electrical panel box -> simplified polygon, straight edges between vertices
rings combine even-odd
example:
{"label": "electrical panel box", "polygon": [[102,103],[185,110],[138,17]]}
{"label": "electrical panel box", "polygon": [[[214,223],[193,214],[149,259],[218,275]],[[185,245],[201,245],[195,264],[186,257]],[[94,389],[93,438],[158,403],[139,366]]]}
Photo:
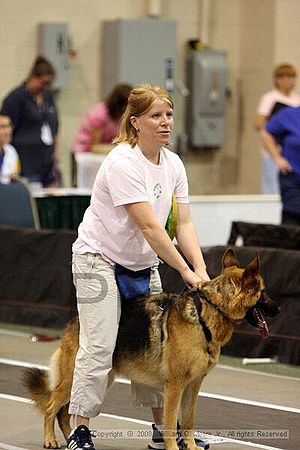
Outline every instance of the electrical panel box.
{"label": "electrical panel box", "polygon": [[128,83],[134,86],[141,83],[148,83],[160,85],[173,93],[175,84],[176,58],[176,23],[173,21],[168,21],[157,19],[121,20],[107,21],[103,21],[102,48],[102,96],[106,97],[117,83]]}
{"label": "electrical panel box", "polygon": [[186,131],[188,135],[189,145],[195,148],[211,148],[221,147],[224,143],[224,124],[226,89],[226,77],[227,73],[226,64],[226,57],[225,53],[208,49],[199,50],[194,50],[188,51],[186,63],[187,85],[189,92],[186,104]]}
{"label": "electrical panel box", "polygon": [[69,66],[69,53],[68,30],[68,23],[41,23],[39,30],[39,50],[42,55],[52,63],[56,72],[56,76],[52,86],[53,89],[58,89],[67,88],[69,80],[68,74]]}

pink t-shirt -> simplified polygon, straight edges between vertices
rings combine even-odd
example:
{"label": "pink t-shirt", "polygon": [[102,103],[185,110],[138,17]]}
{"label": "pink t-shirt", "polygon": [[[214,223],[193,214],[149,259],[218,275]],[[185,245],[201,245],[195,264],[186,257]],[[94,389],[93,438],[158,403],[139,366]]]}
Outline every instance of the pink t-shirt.
{"label": "pink t-shirt", "polygon": [[291,92],[289,96],[285,95],[278,90],[277,89],[273,89],[262,96],[259,102],[257,110],[257,114],[269,117],[275,104],[277,103],[281,103],[288,106],[295,106],[295,107],[300,105],[300,96],[295,92]]}
{"label": "pink t-shirt", "polygon": [[108,109],[105,103],[99,103],[90,109],[87,114],[78,131],[74,141],[72,147],[73,152],[87,152],[91,151],[91,138],[92,140],[91,131],[94,128],[100,130],[101,134],[101,140],[99,143],[107,144],[111,143],[114,138],[118,135],[119,131],[119,121],[113,121],[109,114]]}
{"label": "pink t-shirt", "polygon": [[[262,96],[259,102],[257,109],[257,114],[264,116],[267,118],[269,117],[276,103],[280,103],[284,105],[291,106],[300,106],[300,97],[297,93],[292,91],[289,96],[285,95],[278,90],[277,89],[273,89]],[[267,151],[265,150],[263,145],[261,145],[261,153],[264,158],[271,159],[271,157]]]}
{"label": "pink t-shirt", "polygon": [[100,167],[92,191],[91,203],[84,215],[83,220],[78,229],[78,238],[73,245],[73,253],[100,253],[106,259],[114,263],[118,263],[132,270],[138,270],[153,266],[157,263],[157,256],[145,239],[139,227],[131,219],[123,205],[138,202],[149,202],[158,220],[164,227],[171,207],[172,195],[176,196],[178,203],[188,203],[188,184],[184,166],[178,155],[165,148],[161,148],[160,164],[156,165],[149,161],[143,154],[138,146],[132,148],[127,144],[119,144],[109,153]]}

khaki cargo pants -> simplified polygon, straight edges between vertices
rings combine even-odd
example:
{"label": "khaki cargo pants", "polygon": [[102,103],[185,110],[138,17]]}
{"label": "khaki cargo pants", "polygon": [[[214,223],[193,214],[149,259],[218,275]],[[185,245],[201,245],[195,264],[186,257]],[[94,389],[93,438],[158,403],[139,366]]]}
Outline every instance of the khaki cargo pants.
{"label": "khaki cargo pants", "polygon": [[[97,416],[100,412],[107,386],[108,374],[112,366],[112,355],[115,347],[121,310],[120,301],[120,296],[115,279],[115,268],[97,254],[86,253],[82,255],[74,254],[72,264],[73,278],[76,289],[77,301],[80,325],[79,348],[76,358],[69,410],[70,414],[91,418]],[[163,407],[163,393],[156,389],[132,383],[132,391],[134,406]],[[150,288],[151,293],[158,293],[162,291],[160,276],[157,267],[151,269]]]}

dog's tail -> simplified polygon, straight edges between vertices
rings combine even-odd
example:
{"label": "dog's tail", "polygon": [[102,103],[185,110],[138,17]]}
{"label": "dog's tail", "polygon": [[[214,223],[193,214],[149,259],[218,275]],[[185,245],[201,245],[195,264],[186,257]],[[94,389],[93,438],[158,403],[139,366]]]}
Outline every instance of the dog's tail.
{"label": "dog's tail", "polygon": [[48,403],[50,399],[51,391],[49,385],[49,379],[48,374],[46,370],[42,370],[38,368],[30,368],[23,371],[22,379],[22,383],[31,400],[33,400],[36,407],[43,413],[45,412]]}

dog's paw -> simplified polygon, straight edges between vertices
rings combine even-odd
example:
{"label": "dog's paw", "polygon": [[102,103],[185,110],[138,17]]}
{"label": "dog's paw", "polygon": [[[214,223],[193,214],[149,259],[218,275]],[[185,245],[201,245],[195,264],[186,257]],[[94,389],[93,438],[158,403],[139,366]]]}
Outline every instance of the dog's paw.
{"label": "dog's paw", "polygon": [[166,443],[166,450],[181,450],[182,448],[183,447],[178,447],[178,446],[176,442],[174,443]]}
{"label": "dog's paw", "polygon": [[186,450],[203,450],[203,448],[202,447],[198,447],[195,443],[189,443],[191,444],[186,444],[184,448]]}
{"label": "dog's paw", "polygon": [[44,448],[49,449],[57,449],[61,448],[61,446],[60,442],[56,439],[55,438],[50,440],[45,440],[44,443]]}

